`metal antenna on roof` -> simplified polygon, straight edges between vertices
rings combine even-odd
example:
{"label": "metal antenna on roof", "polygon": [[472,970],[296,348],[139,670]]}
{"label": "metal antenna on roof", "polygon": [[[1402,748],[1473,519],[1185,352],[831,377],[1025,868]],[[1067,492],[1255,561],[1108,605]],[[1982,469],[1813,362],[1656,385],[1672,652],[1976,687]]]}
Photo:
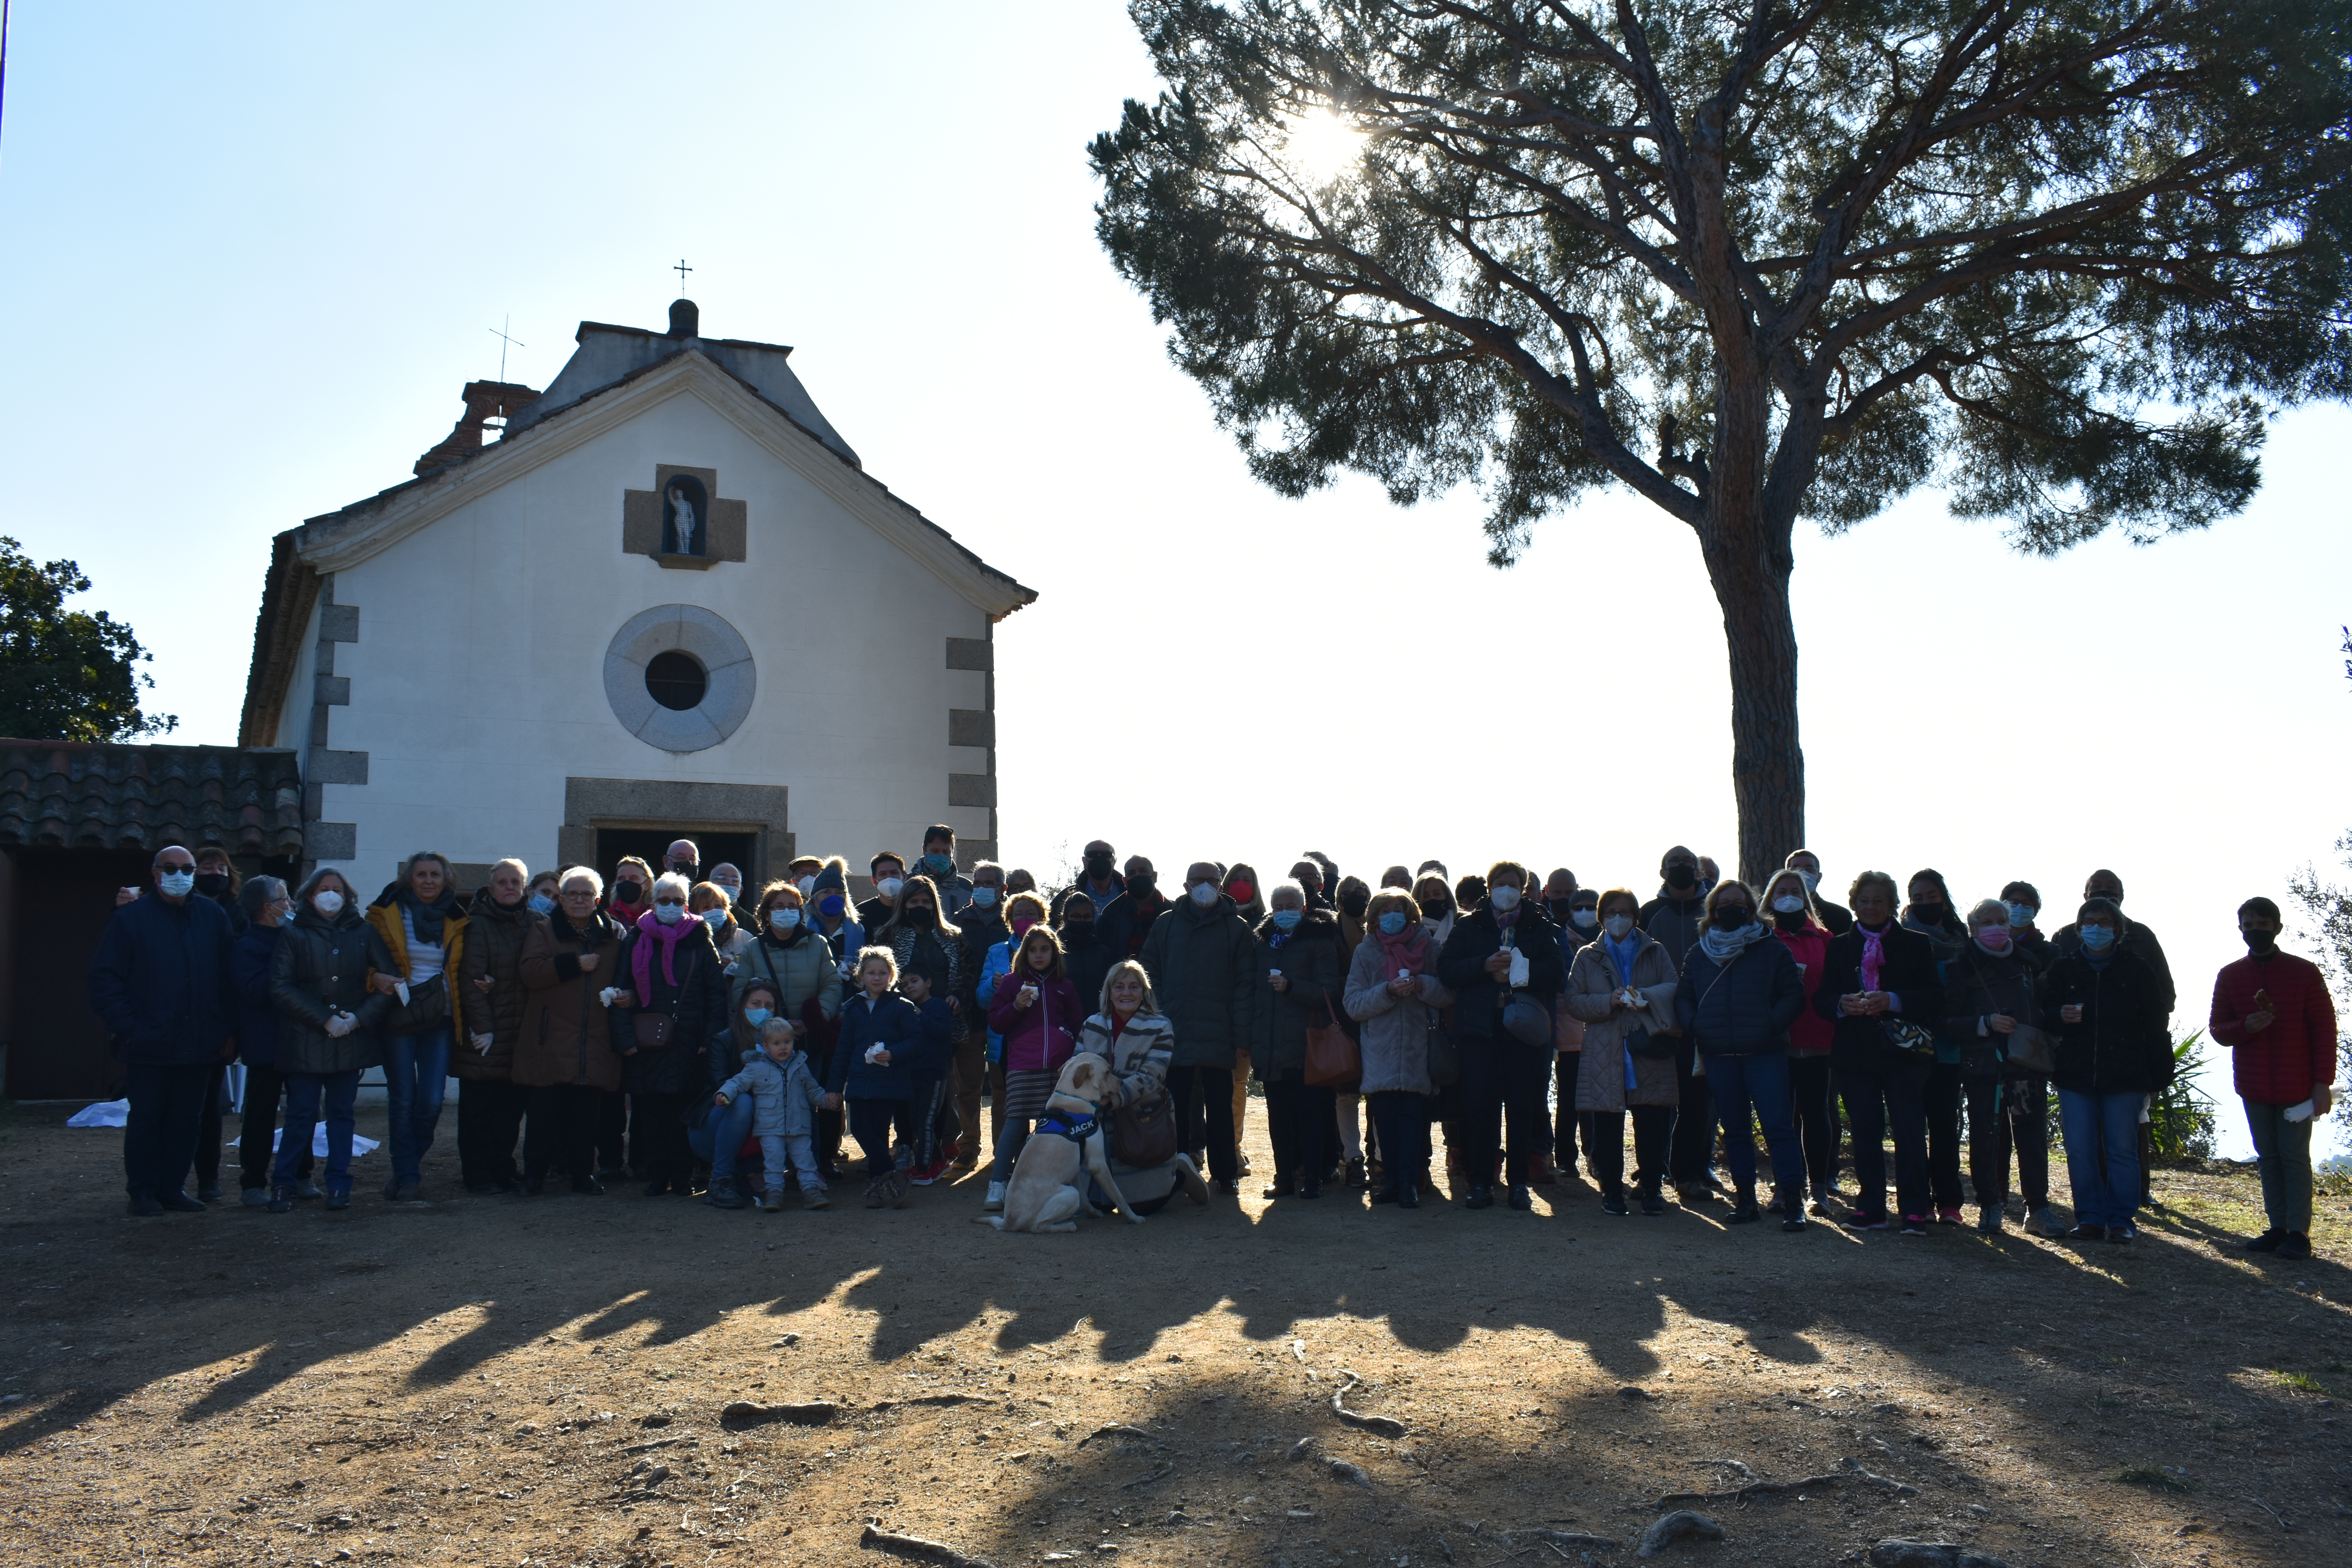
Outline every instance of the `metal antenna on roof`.
{"label": "metal antenna on roof", "polygon": [[682,296],[686,286],[686,274],[694,269],[686,265],[682,260],[672,268],[678,271],[681,277],[680,292]]}
{"label": "metal antenna on roof", "polygon": [[500,371],[499,379],[502,384],[505,380],[508,346],[518,347],[528,346],[518,340],[513,340],[504,327],[510,326],[510,313],[503,319],[505,325],[499,329],[487,329],[502,339]]}

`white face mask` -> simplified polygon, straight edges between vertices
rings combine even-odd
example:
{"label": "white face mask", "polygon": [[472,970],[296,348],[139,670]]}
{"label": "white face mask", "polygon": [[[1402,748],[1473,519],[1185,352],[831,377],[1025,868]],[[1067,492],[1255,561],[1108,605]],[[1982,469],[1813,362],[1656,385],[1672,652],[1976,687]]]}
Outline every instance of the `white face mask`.
{"label": "white face mask", "polygon": [[814,874],[809,874],[799,879],[795,884],[805,899],[813,894],[817,879]]}
{"label": "white face mask", "polygon": [[344,903],[343,894],[331,889],[322,889],[315,895],[313,900],[314,907],[323,915],[331,917],[340,912]]}
{"label": "white face mask", "polygon": [[714,931],[722,927],[730,918],[729,910],[722,907],[705,911],[699,917]]}
{"label": "white face mask", "polygon": [[1633,930],[1633,920],[1631,916],[1618,914],[1607,917],[1603,923],[1604,930],[1611,938],[1620,941],[1624,940]]}
{"label": "white face mask", "polygon": [[194,885],[194,873],[192,869],[175,868],[162,872],[159,877],[159,886],[163,892],[174,898],[185,897],[192,892]]}
{"label": "white face mask", "polygon": [[772,928],[778,931],[792,931],[801,924],[802,913],[798,908],[776,908],[770,910],[769,918]]}
{"label": "white face mask", "polygon": [[1809,894],[1817,891],[1819,878],[1819,872],[1798,868],[1795,873],[1802,881]]}
{"label": "white face mask", "polygon": [[1202,881],[1192,886],[1190,891],[1190,897],[1196,905],[1205,909],[1213,904],[1220,896],[1220,889],[1214,881]]}
{"label": "white face mask", "polygon": [[741,895],[741,888],[740,884],[722,882],[717,882],[713,884],[721,891],[730,903],[740,901]]}
{"label": "white face mask", "polygon": [[1518,907],[1521,898],[1520,889],[1507,885],[1493,889],[1490,894],[1489,902],[1496,911],[1508,912]]}
{"label": "white face mask", "polygon": [[876,884],[877,892],[883,899],[895,900],[903,889],[904,882],[902,879],[894,877],[883,879]]}
{"label": "white face mask", "polygon": [[1805,909],[1805,900],[1801,896],[1786,894],[1774,898],[1772,907],[1776,911],[1785,914],[1798,914]]}
{"label": "white face mask", "polygon": [[1591,931],[1596,928],[1599,923],[1597,910],[1593,909],[1577,909],[1572,910],[1570,918],[1575,925],[1580,930]]}
{"label": "white face mask", "polygon": [[664,925],[676,925],[682,920],[685,912],[681,907],[674,903],[664,902],[655,905],[656,917],[658,922]]}

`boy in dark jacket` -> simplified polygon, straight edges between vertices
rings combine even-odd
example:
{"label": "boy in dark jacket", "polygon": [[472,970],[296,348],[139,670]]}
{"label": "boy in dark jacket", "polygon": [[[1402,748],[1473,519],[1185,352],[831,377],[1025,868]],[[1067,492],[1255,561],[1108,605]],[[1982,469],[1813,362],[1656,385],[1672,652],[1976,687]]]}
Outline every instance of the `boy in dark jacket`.
{"label": "boy in dark jacket", "polygon": [[859,991],[844,1005],[824,1108],[833,1109],[847,1103],[849,1129],[867,1161],[866,1207],[903,1207],[910,1186],[897,1172],[891,1148],[892,1128],[904,1113],[912,1090],[911,1065],[920,1053],[921,1013],[911,1001],[892,990],[898,978],[895,953],[888,948],[869,946],[859,952],[854,976]]}
{"label": "boy in dark jacket", "polygon": [[2232,1051],[2233,1084],[2245,1107],[2259,1165],[2267,1225],[2264,1233],[2246,1243],[2247,1250],[2299,1261],[2310,1257],[2309,1229],[2313,1200],[2310,1146],[2313,1123],[2329,1111],[2337,1050],[2336,1020],[2324,976],[2313,963],[2276,949],[2281,915],[2274,902],[2257,897],[2240,906],[2239,925],[2250,955],[2221,969],[2217,978],[2210,1018],[2211,1037]]}

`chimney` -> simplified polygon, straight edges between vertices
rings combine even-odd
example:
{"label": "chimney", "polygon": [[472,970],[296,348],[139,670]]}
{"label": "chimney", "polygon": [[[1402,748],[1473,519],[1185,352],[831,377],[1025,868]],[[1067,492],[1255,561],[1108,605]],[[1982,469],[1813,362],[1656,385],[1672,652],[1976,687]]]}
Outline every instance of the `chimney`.
{"label": "chimney", "polygon": [[461,393],[466,410],[448,437],[416,460],[413,472],[421,477],[470,455],[501,434],[506,426],[538,398],[540,393],[525,385],[482,380],[467,384]]}
{"label": "chimney", "polygon": [[692,300],[681,298],[672,303],[669,309],[669,324],[667,335],[674,338],[698,338],[698,309]]}

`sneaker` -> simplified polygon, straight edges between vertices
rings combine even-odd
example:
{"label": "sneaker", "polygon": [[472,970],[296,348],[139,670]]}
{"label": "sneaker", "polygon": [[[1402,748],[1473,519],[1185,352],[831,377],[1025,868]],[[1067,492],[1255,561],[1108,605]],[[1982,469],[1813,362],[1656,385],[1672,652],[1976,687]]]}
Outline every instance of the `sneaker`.
{"label": "sneaker", "polygon": [[2064,1229],[2051,1205],[2045,1204],[2037,1207],[2029,1205],[2027,1230],[2048,1239],[2061,1239]]}
{"label": "sneaker", "polygon": [[418,1183],[411,1182],[402,1184],[398,1190],[397,1201],[404,1203],[421,1202],[421,1188]]}
{"label": "sneaker", "polygon": [[1908,1237],[1924,1237],[1928,1234],[1929,1217],[1923,1215],[1903,1215],[1897,1234]]}
{"label": "sneaker", "polygon": [[1221,1179],[1217,1179],[1212,1184],[1213,1190],[1217,1196],[1237,1196],[1240,1191],[1238,1182]]}
{"label": "sneaker", "polygon": [[1664,1215],[1665,1207],[1662,1194],[1656,1191],[1648,1191],[1641,1194],[1639,1199],[1641,1211],[1644,1216],[1658,1216]]}
{"label": "sneaker", "polygon": [[[1181,1177],[1188,1196],[1197,1205],[1206,1205],[1210,1196],[1209,1184],[1188,1161],[1181,1169]],[[1001,1184],[992,1184],[992,1189],[999,1193],[999,1205],[1001,1208]]]}
{"label": "sneaker", "polygon": [[262,1191],[264,1205],[268,1213],[282,1214],[291,1212],[295,1196],[290,1187],[280,1186],[268,1189],[248,1189],[248,1194],[254,1191]]}
{"label": "sneaker", "polygon": [[222,1184],[218,1178],[199,1183],[197,1196],[199,1200],[208,1204],[219,1202],[223,1195]]}
{"label": "sneaker", "polygon": [[1004,1202],[1006,1183],[992,1180],[989,1184],[982,1211],[989,1213],[1002,1213]]}
{"label": "sneaker", "polygon": [[298,1179],[293,1188],[293,1194],[298,1201],[311,1201],[325,1197],[325,1191],[315,1182],[308,1177]]}
{"label": "sneaker", "polygon": [[188,1195],[184,1191],[176,1188],[161,1195],[159,1201],[163,1208],[168,1211],[188,1213],[206,1212],[206,1205],[202,1202]]}
{"label": "sneaker", "polygon": [[343,1210],[349,1208],[352,1199],[352,1188],[346,1184],[329,1187],[325,1193],[325,1207],[330,1210]]}
{"label": "sneaker", "polygon": [[1253,1173],[1252,1163],[1247,1153],[1237,1150],[1236,1153],[1238,1167],[1237,1175],[1245,1178]]}
{"label": "sneaker", "polygon": [[884,1177],[875,1177],[868,1180],[865,1194],[865,1206],[869,1209],[878,1209],[887,1206],[887,1187],[889,1178]]}
{"label": "sneaker", "polygon": [[268,1186],[243,1187],[241,1196],[242,1205],[248,1208],[266,1208],[271,1201],[271,1190]]}
{"label": "sneaker", "polygon": [[1346,1185],[1351,1190],[1365,1190],[1370,1184],[1366,1163],[1360,1155],[1348,1161],[1345,1172]]}
{"label": "sneaker", "polygon": [[744,1199],[733,1190],[731,1184],[722,1187],[715,1187],[707,1194],[704,1201],[710,1205],[723,1209],[740,1209],[745,1206]]}
{"label": "sneaker", "polygon": [[1810,1228],[1802,1212],[1787,1213],[1782,1221],[1781,1227],[1784,1233],[1801,1233]]}
{"label": "sneaker", "polygon": [[2263,1234],[2242,1244],[2242,1249],[2249,1253],[2274,1253],[2278,1251],[2289,1234],[2280,1229],[2273,1227],[2265,1230]]}
{"label": "sneaker", "polygon": [[2100,1241],[2105,1238],[2105,1227],[2097,1225],[2081,1224],[2065,1232],[2063,1238],[2076,1241]]}
{"label": "sneaker", "polygon": [[1826,1218],[1832,1217],[1828,1197],[1823,1195],[1814,1197],[1807,1206],[1807,1212],[1816,1216]]}
{"label": "sneaker", "polygon": [[1958,1205],[1945,1205],[1937,1209],[1936,1217],[1939,1223],[1955,1226],[1961,1225],[1964,1221],[1963,1209]]}
{"label": "sneaker", "polygon": [[1549,1155],[1538,1154],[1530,1163],[1528,1181],[1532,1184],[1558,1184],[1559,1177]]}
{"label": "sneaker", "polygon": [[1612,1194],[1604,1194],[1601,1203],[1602,1213],[1623,1217],[1630,1214],[1630,1206],[1622,1192]]}
{"label": "sneaker", "polygon": [[1888,1220],[1885,1215],[1870,1215],[1856,1212],[1846,1216],[1843,1222],[1844,1228],[1856,1231],[1882,1231],[1888,1228]]}
{"label": "sneaker", "polygon": [[1511,1209],[1523,1212],[1531,1212],[1532,1206],[1531,1195],[1526,1184],[1512,1184],[1507,1190],[1507,1203]]}
{"label": "sneaker", "polygon": [[2127,1244],[2135,1240],[2137,1235],[2137,1228],[2133,1223],[2128,1221],[2108,1228],[2106,1237],[2107,1242],[2114,1244]]}
{"label": "sneaker", "polygon": [[1981,1208],[1977,1226],[1979,1232],[1990,1234],[2000,1234],[2003,1229],[2003,1210],[1999,1205],[1987,1205]]}
{"label": "sneaker", "polygon": [[2308,1259],[2312,1255],[2310,1240],[2306,1233],[2285,1233],[2274,1255],[2282,1260],[2300,1261]]}
{"label": "sneaker", "polygon": [[761,1194],[759,1202],[760,1210],[766,1213],[782,1213],[784,1207],[784,1196],[782,1187],[771,1187]]}
{"label": "sneaker", "polygon": [[827,1189],[822,1186],[804,1187],[803,1206],[804,1210],[822,1210],[829,1208],[829,1197]]}
{"label": "sneaker", "polygon": [[905,1173],[898,1172],[885,1178],[889,1185],[889,1206],[895,1209],[905,1207],[911,1193],[911,1186]]}
{"label": "sneaker", "polygon": [[142,1194],[130,1197],[128,1201],[128,1214],[134,1217],[150,1217],[160,1216],[165,1212],[162,1204],[151,1195]]}
{"label": "sneaker", "polygon": [[1492,1206],[1495,1200],[1491,1186],[1482,1184],[1473,1185],[1469,1191],[1465,1206],[1473,1210],[1482,1210]]}

